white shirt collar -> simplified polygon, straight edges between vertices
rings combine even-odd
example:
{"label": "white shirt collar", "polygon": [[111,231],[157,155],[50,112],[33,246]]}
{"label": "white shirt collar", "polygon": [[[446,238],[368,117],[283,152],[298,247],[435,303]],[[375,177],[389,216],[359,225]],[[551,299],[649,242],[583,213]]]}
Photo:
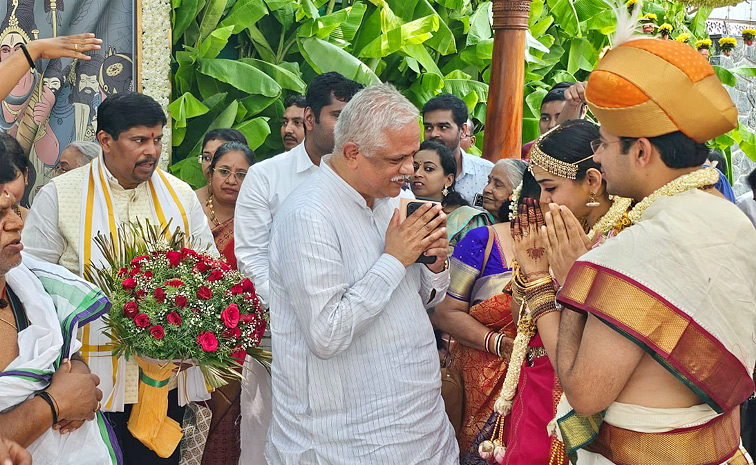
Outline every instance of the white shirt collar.
{"label": "white shirt collar", "polygon": [[456,178],[459,179],[463,177],[470,172],[465,170],[465,168],[467,164],[463,162],[468,155],[460,146],[460,161],[462,165],[459,177]]}
{"label": "white shirt collar", "polygon": [[292,149],[293,154],[296,160],[296,172],[301,173],[308,170],[314,168],[312,167],[318,168],[312,161],[309,156],[306,150],[304,140],[300,144]]}

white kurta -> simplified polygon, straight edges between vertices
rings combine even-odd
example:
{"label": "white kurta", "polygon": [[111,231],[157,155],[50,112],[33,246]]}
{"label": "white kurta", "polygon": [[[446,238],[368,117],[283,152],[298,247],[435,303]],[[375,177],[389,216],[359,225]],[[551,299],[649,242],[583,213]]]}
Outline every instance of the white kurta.
{"label": "white kurta", "polygon": [[323,161],[320,169],[286,200],[274,221],[270,247],[271,279],[271,319],[273,354],[273,415],[265,454],[270,464],[420,464],[458,464],[458,446],[440,394],[440,369],[433,331],[425,310],[442,300],[449,281],[448,271],[436,274],[417,263],[406,268],[393,256],[383,253],[385,233],[392,214],[399,203],[397,199],[377,199],[371,210],[363,198]]}

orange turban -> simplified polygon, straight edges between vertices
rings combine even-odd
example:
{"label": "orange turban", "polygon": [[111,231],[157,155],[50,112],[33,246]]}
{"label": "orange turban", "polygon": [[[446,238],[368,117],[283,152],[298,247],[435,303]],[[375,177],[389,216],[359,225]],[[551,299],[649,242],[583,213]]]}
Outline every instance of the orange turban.
{"label": "orange turban", "polygon": [[606,53],[589,77],[585,95],[588,104],[601,123],[610,133],[624,137],[653,137],[679,131],[698,142],[704,142],[737,127],[737,109],[707,60],[698,52],[688,45],[676,41],[647,38],[640,38],[623,43]]}

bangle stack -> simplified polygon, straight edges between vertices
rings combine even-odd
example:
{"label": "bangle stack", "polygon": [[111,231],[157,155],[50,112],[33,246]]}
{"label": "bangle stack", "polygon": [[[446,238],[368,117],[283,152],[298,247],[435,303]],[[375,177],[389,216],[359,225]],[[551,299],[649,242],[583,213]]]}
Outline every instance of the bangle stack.
{"label": "bangle stack", "polygon": [[[505,336],[505,334],[492,330],[487,333],[484,338],[484,346],[487,352],[502,358],[501,342]],[[494,336],[494,350],[490,350],[490,343]]]}
{"label": "bangle stack", "polygon": [[515,267],[513,274],[512,283],[513,294],[523,295],[530,311],[531,317],[534,324],[541,317],[549,313],[558,311],[555,300],[556,296],[553,281],[550,275],[546,274],[531,281],[523,277],[519,267]]}

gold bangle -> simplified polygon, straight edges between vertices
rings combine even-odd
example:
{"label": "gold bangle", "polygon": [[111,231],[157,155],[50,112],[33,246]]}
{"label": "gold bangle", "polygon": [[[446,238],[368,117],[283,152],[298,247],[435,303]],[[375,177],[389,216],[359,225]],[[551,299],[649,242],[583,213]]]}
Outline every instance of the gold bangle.
{"label": "gold bangle", "polygon": [[544,284],[552,284],[553,282],[551,276],[547,276],[543,278],[540,278],[532,283],[528,282],[525,286],[526,291],[535,288]]}
{"label": "gold bangle", "polygon": [[526,291],[525,296],[528,299],[541,295],[546,294],[550,294],[555,295],[556,293],[552,283],[543,283],[539,285],[529,289]]}

